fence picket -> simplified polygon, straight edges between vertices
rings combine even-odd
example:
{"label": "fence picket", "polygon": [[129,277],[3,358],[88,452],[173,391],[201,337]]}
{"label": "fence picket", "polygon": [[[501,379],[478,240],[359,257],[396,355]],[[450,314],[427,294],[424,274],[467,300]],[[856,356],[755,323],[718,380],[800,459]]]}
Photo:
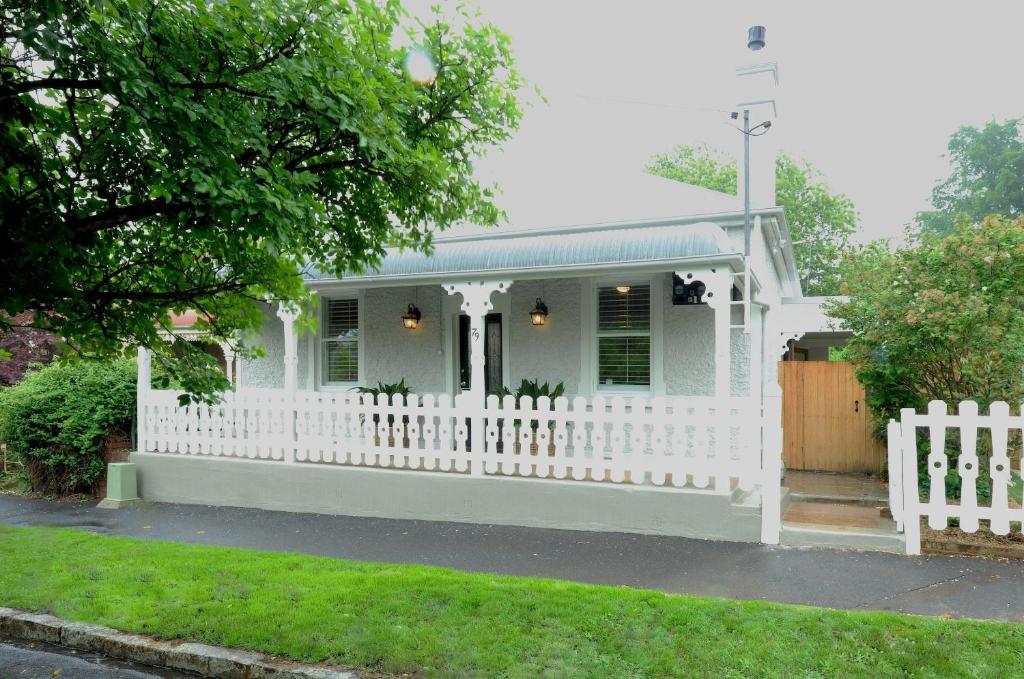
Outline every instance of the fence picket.
{"label": "fence picket", "polygon": [[928,458],[928,468],[930,480],[929,503],[929,525],[932,529],[941,530],[946,528],[948,524],[945,484],[948,462],[945,450],[947,404],[943,401],[933,400],[928,404],[930,448]]}
{"label": "fence picket", "polygon": [[978,430],[978,404],[972,400],[959,403],[958,410],[960,422],[960,439],[961,453],[958,460],[958,472],[961,478],[960,526],[962,530],[973,533],[979,529],[979,520],[977,490],[978,466],[977,446]]}
{"label": "fence picket", "polygon": [[990,415],[992,452],[989,462],[989,472],[992,486],[990,528],[994,534],[1005,535],[1009,534],[1011,513],[1009,506],[1008,490],[1011,482],[1010,463],[1007,453],[1010,422],[1008,403],[1001,401],[990,404]]}

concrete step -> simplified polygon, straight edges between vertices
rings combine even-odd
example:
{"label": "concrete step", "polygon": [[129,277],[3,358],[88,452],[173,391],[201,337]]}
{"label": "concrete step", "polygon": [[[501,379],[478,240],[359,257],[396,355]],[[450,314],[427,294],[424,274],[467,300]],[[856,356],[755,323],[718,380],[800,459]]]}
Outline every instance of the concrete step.
{"label": "concrete step", "polygon": [[865,497],[853,497],[826,495],[795,491],[790,494],[793,501],[831,504],[842,504],[881,509],[886,506],[888,502],[888,498]]}
{"label": "concrete step", "polygon": [[[737,488],[733,490],[731,501],[734,506],[760,508],[761,504],[761,490],[757,488],[748,491],[744,491]],[[790,504],[790,492],[788,488],[783,486],[780,491],[780,496],[782,511],[783,515]]]}
{"label": "concrete step", "polygon": [[858,527],[854,528],[796,523],[785,521],[782,526],[781,535],[781,544],[790,546],[840,548],[905,553],[905,543],[903,535],[893,530]]}

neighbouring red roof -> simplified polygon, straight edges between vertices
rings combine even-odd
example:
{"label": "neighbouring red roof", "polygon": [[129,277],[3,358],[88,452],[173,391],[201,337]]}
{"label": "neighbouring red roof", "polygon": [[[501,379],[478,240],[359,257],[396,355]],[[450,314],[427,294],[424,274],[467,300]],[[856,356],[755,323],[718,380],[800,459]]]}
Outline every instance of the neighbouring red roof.
{"label": "neighbouring red roof", "polygon": [[168,312],[172,321],[172,325],[175,327],[187,327],[193,325],[198,319],[198,313],[190,309],[180,314],[170,311]]}

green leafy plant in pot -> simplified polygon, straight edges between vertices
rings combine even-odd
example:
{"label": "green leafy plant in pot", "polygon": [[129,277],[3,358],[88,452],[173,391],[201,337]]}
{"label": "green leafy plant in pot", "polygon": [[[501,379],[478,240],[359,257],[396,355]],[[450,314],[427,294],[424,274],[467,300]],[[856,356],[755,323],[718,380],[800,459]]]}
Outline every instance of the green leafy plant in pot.
{"label": "green leafy plant in pot", "polygon": [[[382,395],[386,396],[387,405],[393,405],[395,395],[402,395],[406,402],[412,391],[406,384],[404,378],[397,383],[386,383],[379,381],[376,386],[369,386],[355,387],[355,391],[361,394],[373,396],[376,403],[380,404]],[[388,445],[394,447],[394,436],[393,429],[395,421],[395,415],[387,414],[387,423],[389,432]],[[371,416],[375,426],[374,441],[375,446],[380,446],[380,438],[376,426],[380,421],[380,414],[376,413]],[[409,437],[403,436],[403,447],[409,447]],[[402,415],[402,423],[407,424],[409,420],[408,415]],[[364,416],[360,416],[360,422],[364,422]]]}
{"label": "green leafy plant in pot", "polygon": [[[559,382],[552,388],[548,382],[540,383],[536,380],[523,379],[520,385],[514,392],[506,387],[503,387],[496,392],[500,398],[509,395],[515,396],[515,407],[519,408],[523,397],[530,396],[536,409],[539,397],[545,396],[550,399],[549,409],[554,410],[554,401],[565,394],[564,383]],[[530,451],[533,456],[538,453],[537,434],[540,422],[535,419],[530,421],[530,426],[532,434],[531,439]],[[518,433],[522,423],[520,419],[516,419],[513,423],[516,431],[516,446],[518,451],[519,441]],[[548,449],[549,456],[555,454],[554,442],[549,440]],[[554,422],[549,422],[548,426],[549,430],[554,430]],[[499,428],[503,423],[499,421]]]}

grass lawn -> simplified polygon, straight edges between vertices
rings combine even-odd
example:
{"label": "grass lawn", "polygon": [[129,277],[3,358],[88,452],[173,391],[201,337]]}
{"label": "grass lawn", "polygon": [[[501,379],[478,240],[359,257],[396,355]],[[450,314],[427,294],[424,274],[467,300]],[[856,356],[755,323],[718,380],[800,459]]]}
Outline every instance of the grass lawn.
{"label": "grass lawn", "polygon": [[272,653],[307,661],[327,661],[389,673],[419,673],[433,677],[689,677],[1010,676],[1024,667],[1024,625],[949,620],[873,612],[850,612],[773,604],[670,595],[651,591],[482,574],[467,574],[441,568],[353,562],[291,554],[106,537],[71,529],[0,527],[0,604],[167,638],[181,638]]}

